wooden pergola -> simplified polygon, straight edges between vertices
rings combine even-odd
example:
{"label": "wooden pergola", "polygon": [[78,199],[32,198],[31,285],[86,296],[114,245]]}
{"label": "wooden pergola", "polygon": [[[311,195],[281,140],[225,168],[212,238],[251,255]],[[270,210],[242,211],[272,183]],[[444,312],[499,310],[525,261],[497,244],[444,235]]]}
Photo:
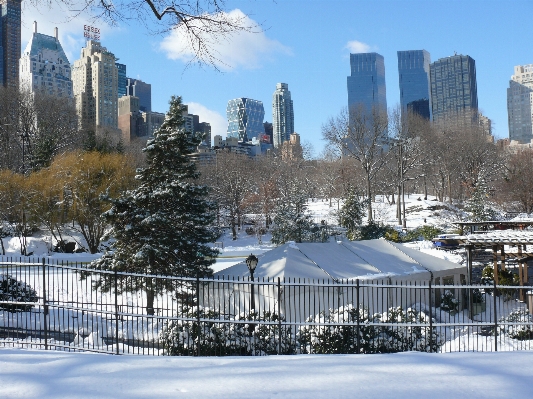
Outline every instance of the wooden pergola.
{"label": "wooden pergola", "polygon": [[500,221],[469,222],[456,222],[453,224],[458,225],[461,231],[461,234],[464,234],[466,229],[470,234],[474,234],[482,232],[494,231],[511,230],[515,230],[522,231],[529,227],[533,226],[533,220],[528,219],[526,220]]}

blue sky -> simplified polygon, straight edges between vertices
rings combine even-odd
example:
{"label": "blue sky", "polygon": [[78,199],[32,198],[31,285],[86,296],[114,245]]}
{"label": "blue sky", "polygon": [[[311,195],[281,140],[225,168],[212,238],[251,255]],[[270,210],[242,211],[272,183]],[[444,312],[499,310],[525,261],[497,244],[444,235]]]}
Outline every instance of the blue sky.
{"label": "blue sky", "polygon": [[[265,108],[265,121],[272,121],[272,95],[278,82],[288,83],[294,103],[295,129],[304,141],[310,142],[318,155],[324,146],[321,136],[321,126],[328,118],[337,114],[347,103],[346,77],[349,73],[349,52],[376,51],[385,57],[388,107],[393,107],[399,103],[397,50],[425,49],[430,53],[432,61],[458,53],[471,56],[476,62],[479,107],[492,120],[496,138],[508,137],[506,98],[506,89],[515,65],[533,63],[531,40],[533,3],[529,1],[479,0],[386,1],[304,0],[227,0],[226,9],[237,14],[239,9],[263,27],[263,32],[237,36],[230,42],[224,42],[217,49],[226,65],[221,65],[222,73],[210,68],[186,67],[186,61],[176,53],[180,48],[180,40],[174,36],[153,35],[137,23],[108,27],[102,22],[98,23],[102,30],[101,42],[127,66],[128,77],[139,78],[152,85],[152,106],[154,111],[165,112],[171,95],[181,95],[192,112],[200,115],[200,121],[211,122],[214,134],[225,134],[225,113],[228,99],[246,97],[262,101]],[[54,25],[59,28],[60,39],[71,62],[78,58],[83,44],[83,26],[89,19],[81,17],[69,20],[55,10],[35,9],[27,2],[24,7],[22,32],[24,48],[31,33],[33,20],[38,20],[39,32],[52,35]]]}

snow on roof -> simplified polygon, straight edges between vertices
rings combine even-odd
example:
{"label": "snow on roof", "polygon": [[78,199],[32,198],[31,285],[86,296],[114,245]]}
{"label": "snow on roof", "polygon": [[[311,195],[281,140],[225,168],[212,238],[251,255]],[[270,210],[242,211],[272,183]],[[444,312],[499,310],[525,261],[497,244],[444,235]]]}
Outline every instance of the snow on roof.
{"label": "snow on roof", "polygon": [[[407,276],[416,275],[417,279],[429,277],[429,271],[448,271],[465,268],[458,264],[423,253],[419,251],[380,239],[381,240],[352,241],[317,243],[288,243],[280,246],[259,256],[259,262],[253,277],[323,279],[381,278],[385,276]],[[233,266],[215,273],[215,277],[222,276],[249,277],[249,271],[244,261]]]}

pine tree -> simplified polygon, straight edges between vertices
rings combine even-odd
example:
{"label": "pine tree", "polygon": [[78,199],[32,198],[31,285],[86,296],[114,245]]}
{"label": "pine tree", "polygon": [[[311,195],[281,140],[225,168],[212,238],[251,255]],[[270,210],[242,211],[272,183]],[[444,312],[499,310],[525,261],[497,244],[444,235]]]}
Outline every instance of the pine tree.
{"label": "pine tree", "polygon": [[487,184],[484,178],[479,179],[470,199],[466,202],[465,206],[465,210],[471,214],[472,221],[477,222],[492,220],[495,216],[495,212],[488,206],[489,189]]}
{"label": "pine tree", "polygon": [[359,195],[354,191],[350,191],[344,202],[343,207],[338,211],[339,224],[347,229],[347,237],[352,240],[358,235],[358,230],[362,223],[362,219],[365,213],[367,200],[361,199]]}
{"label": "pine tree", "polygon": [[[215,262],[218,251],[207,245],[218,238],[218,231],[212,227],[215,216],[215,205],[207,200],[207,187],[196,184],[199,174],[189,155],[198,143],[197,139],[187,134],[184,129],[184,121],[182,116],[184,109],[180,97],[173,97],[170,102],[170,108],[160,129],[143,149],[146,155],[147,167],[138,170],[137,178],[140,184],[136,189],[127,191],[117,199],[111,200],[113,207],[102,215],[111,226],[110,234],[115,240],[111,253],[92,263],[92,267],[98,269],[166,276],[204,277],[213,274],[209,266]],[[147,296],[147,314],[154,314],[154,297],[166,291],[171,293],[177,289],[170,281],[144,277],[129,277],[121,281],[121,290],[126,291],[144,290]],[[99,280],[98,285],[107,290],[112,288],[112,276]]]}
{"label": "pine tree", "polygon": [[278,200],[274,212],[276,215],[274,219],[274,227],[272,231],[272,243],[277,244],[282,244],[288,241],[294,241],[300,243],[304,241],[317,241],[319,234],[319,229],[312,220],[310,215],[306,214],[307,204],[307,199],[303,195],[299,195],[295,193],[292,197],[283,198]]}

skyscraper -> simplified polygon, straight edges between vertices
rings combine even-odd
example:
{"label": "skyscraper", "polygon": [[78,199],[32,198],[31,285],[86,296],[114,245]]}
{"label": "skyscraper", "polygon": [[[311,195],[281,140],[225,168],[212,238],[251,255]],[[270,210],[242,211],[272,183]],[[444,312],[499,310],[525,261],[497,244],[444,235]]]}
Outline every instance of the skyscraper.
{"label": "skyscraper", "polygon": [[475,61],[470,56],[458,55],[453,56],[440,59],[430,65],[431,99],[433,121],[437,123],[449,123],[453,121],[465,126],[477,125],[478,102]]}
{"label": "skyscraper", "polygon": [[0,15],[2,31],[1,36],[2,58],[0,62],[0,68],[2,71],[2,84],[7,87],[18,87],[19,81],[19,61],[21,54],[21,0],[0,0]]}
{"label": "skyscraper", "polygon": [[352,109],[357,106],[362,105],[368,113],[375,107],[385,110],[387,109],[384,58],[380,54],[374,53],[358,53],[356,54],[350,54],[351,75],[347,77],[348,101],[348,108]]}
{"label": "skyscraper", "polygon": [[127,95],[139,97],[140,106],[140,110],[144,112],[151,112],[151,84],[149,84],[137,79],[127,78],[126,81],[126,91]]}
{"label": "skyscraper", "polygon": [[73,97],[71,74],[71,67],[69,61],[64,52],[58,37],[58,31],[55,27],[54,36],[45,35],[37,32],[37,22],[34,22],[34,31],[30,40],[20,60],[20,79],[21,87],[32,92],[43,91],[50,95],[62,97]]}
{"label": "skyscraper", "polygon": [[291,94],[286,83],[276,83],[276,89],[273,95],[272,111],[273,113],[273,143],[275,147],[279,147],[284,142],[290,140],[290,136],[294,131],[294,119],[293,102],[291,98]]}
{"label": "skyscraper", "polygon": [[114,64],[116,65],[118,72],[118,88],[117,90],[118,94],[118,98],[122,97],[123,96],[128,95],[126,85],[127,87],[127,71],[126,73],[127,68],[125,64],[117,63]]}
{"label": "skyscraper", "polygon": [[81,58],[75,61],[72,69],[73,91],[82,129],[115,131],[120,133],[118,129],[118,70],[115,64],[116,57],[97,41],[89,40],[81,52]]}
{"label": "skyscraper", "polygon": [[398,63],[399,81],[401,110],[403,115],[408,111],[413,112],[427,119],[431,118],[430,85],[430,54],[424,50],[411,50],[409,51],[397,51]]}
{"label": "skyscraper", "polygon": [[511,77],[507,91],[507,104],[508,114],[509,136],[510,140],[514,140],[523,143],[529,143],[533,138],[533,116],[532,112],[533,96],[533,64],[514,66],[514,73]]}
{"label": "skyscraper", "polygon": [[227,107],[227,116],[228,122],[227,137],[236,138],[240,141],[247,142],[258,135],[263,134],[264,130],[263,122],[264,116],[264,110],[263,103],[260,101],[246,98],[238,98],[229,101]]}

